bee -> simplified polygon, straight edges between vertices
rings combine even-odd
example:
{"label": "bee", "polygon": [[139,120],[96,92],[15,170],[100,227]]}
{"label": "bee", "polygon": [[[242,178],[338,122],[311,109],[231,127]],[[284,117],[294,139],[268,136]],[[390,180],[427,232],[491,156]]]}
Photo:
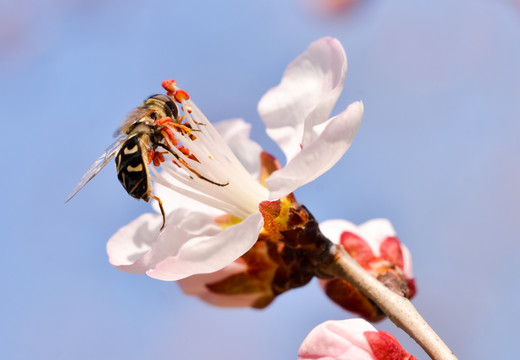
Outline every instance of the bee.
{"label": "bee", "polygon": [[[218,183],[206,178],[195,171],[171,149],[164,133],[172,134],[169,127],[165,129],[168,125],[182,130],[186,133],[193,131],[186,125],[180,125],[182,119],[179,115],[179,110],[172,96],[161,94],[157,94],[147,98],[141,106],[133,110],[123,121],[114,134],[115,142],[107,148],[103,154],[94,162],[65,201],[66,203],[79,192],[87,183],[103,169],[110,160],[115,157],[117,176],[123,187],[131,197],[147,201],[153,198],[158,202],[162,216],[163,222],[161,230],[165,227],[165,213],[162,202],[158,197],[153,194],[148,166],[156,153],[164,161],[163,155],[156,149],[159,148],[171,154],[188,169],[198,177],[220,187],[228,185]],[[154,160],[154,164],[158,165],[159,161]]]}

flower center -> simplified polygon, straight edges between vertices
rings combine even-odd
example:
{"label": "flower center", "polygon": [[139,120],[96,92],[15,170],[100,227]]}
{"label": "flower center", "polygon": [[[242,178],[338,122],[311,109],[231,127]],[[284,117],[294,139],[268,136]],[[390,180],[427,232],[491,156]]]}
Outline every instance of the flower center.
{"label": "flower center", "polygon": [[176,119],[160,119],[155,123],[161,127],[161,134],[168,151],[156,151],[148,157],[156,164],[160,164],[164,172],[159,173],[154,167],[150,167],[155,181],[177,192],[242,219],[259,211],[259,203],[268,199],[268,190],[261,185],[244,167],[236,157],[224,140],[197,106],[191,101],[187,92],[178,88],[174,81],[169,80],[163,82],[163,87],[168,91],[168,95],[173,96],[180,105],[183,115]]}

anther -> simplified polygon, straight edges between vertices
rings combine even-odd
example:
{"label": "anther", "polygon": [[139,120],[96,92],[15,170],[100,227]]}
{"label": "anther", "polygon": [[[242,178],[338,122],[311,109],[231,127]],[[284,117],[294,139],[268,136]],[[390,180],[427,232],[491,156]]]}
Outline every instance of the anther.
{"label": "anther", "polygon": [[[177,83],[176,82],[175,80],[171,79],[167,80],[162,81],[162,87],[169,92],[175,92]],[[169,93],[168,95],[170,95]]]}
{"label": "anther", "polygon": [[190,153],[189,149],[188,149],[183,146],[178,146],[177,148],[180,152],[186,156],[188,156]]}
{"label": "anther", "polygon": [[189,100],[189,95],[186,91],[182,89],[177,89],[179,90],[176,90],[173,96],[178,103],[182,103],[182,101],[187,100]]}
{"label": "anther", "polygon": [[159,161],[161,162],[165,162],[165,160],[164,153],[166,152],[156,152],[155,154]]}
{"label": "anther", "polygon": [[162,152],[156,151],[155,151],[153,155],[153,164],[156,166],[160,166],[161,163],[165,161],[165,158]]}
{"label": "anther", "polygon": [[177,145],[178,141],[175,137],[174,133],[173,132],[170,128],[164,127],[161,131],[162,134],[165,139],[172,143],[173,146]]}
{"label": "anther", "polygon": [[153,149],[149,149],[148,152],[147,156],[148,162],[149,163],[151,163],[154,157],[155,152],[154,151]]}
{"label": "anther", "polygon": [[156,125],[160,125],[158,126],[164,125],[168,123],[171,123],[172,121],[173,120],[169,117],[164,117],[160,118],[160,119],[156,121]]}

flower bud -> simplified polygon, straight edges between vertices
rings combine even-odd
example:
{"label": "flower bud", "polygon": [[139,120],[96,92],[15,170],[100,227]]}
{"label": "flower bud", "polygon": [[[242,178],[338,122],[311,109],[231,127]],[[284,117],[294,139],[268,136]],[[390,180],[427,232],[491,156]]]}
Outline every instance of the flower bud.
{"label": "flower bud", "polygon": [[331,359],[340,360],[348,360],[352,359],[361,360],[382,360],[386,359],[413,360],[417,359],[408,353],[398,342],[396,338],[385,331],[377,330],[370,324],[364,320],[360,319],[347,319],[349,320],[331,321],[327,321],[319,325],[310,332],[303,342],[298,353],[298,360],[327,360]]}
{"label": "flower bud", "polygon": [[[343,220],[333,220],[322,223],[320,227],[325,235],[333,242],[340,245],[365,269],[373,276],[394,292],[409,299],[416,294],[415,281],[412,272],[411,256],[407,248],[400,243],[390,222],[385,219],[375,219],[358,226]],[[378,321],[384,318],[384,313],[370,300],[349,283],[341,279],[333,278],[319,281],[328,297],[345,309],[355,313],[370,321]]]}

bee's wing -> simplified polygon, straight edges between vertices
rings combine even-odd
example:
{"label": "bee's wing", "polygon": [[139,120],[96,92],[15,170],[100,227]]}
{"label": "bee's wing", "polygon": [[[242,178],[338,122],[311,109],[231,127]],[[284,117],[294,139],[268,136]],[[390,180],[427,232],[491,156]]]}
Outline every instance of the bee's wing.
{"label": "bee's wing", "polygon": [[96,160],[82,177],[76,187],[72,191],[68,197],[65,202],[68,202],[78,192],[99,172],[114,156],[126,139],[128,137],[125,135],[121,135],[113,144],[109,146],[101,156]]}
{"label": "bee's wing", "polygon": [[116,137],[126,132],[125,130],[127,129],[134,123],[138,120],[153,113],[153,110],[148,109],[143,107],[138,107],[134,109],[123,119],[116,131],[114,132],[113,136]]}

